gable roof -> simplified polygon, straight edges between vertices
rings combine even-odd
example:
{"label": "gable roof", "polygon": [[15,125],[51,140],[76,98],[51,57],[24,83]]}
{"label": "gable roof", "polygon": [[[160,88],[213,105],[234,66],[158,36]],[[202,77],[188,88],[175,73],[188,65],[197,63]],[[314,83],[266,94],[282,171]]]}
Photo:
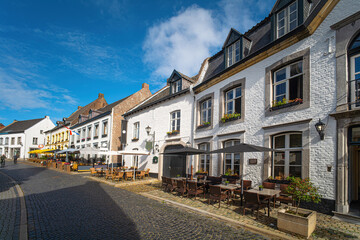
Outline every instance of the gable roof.
{"label": "gable roof", "polygon": [[97,110],[99,112],[103,112],[101,113],[107,112],[112,110],[112,108],[119,104],[131,96],[133,96],[131,95],[129,96],[128,96],[124,98],[110,104],[109,104],[106,106]]}
{"label": "gable roof", "polygon": [[35,119],[20,121],[15,121],[4,128],[0,130],[0,134],[20,133],[24,132],[27,129],[33,126],[45,118],[38,118],[40,119]]}
{"label": "gable roof", "polygon": [[182,73],[174,69],[171,75],[168,79],[168,83],[174,76],[175,75],[179,76],[179,77],[184,79],[192,83],[196,82],[195,81],[194,79],[189,77]]}

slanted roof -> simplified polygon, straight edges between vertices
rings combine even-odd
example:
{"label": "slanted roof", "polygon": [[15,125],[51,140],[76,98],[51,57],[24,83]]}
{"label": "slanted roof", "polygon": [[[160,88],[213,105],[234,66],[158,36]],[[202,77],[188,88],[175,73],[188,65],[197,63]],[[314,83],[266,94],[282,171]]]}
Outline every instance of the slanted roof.
{"label": "slanted roof", "polygon": [[124,98],[110,104],[109,104],[106,106],[97,110],[99,112],[100,112],[104,113],[113,110],[111,109],[125,100],[129,97],[132,95],[128,96]]}
{"label": "slanted roof", "polygon": [[40,119],[35,119],[20,121],[15,121],[4,128],[0,130],[0,134],[20,133],[21,133],[33,126],[45,118],[38,118]]}
{"label": "slanted roof", "polygon": [[182,78],[192,83],[196,82],[196,80],[193,80],[195,79],[189,77],[182,73],[176,70],[173,70],[172,74],[171,75],[168,79],[168,82],[170,82],[174,77],[176,75],[180,78]]}

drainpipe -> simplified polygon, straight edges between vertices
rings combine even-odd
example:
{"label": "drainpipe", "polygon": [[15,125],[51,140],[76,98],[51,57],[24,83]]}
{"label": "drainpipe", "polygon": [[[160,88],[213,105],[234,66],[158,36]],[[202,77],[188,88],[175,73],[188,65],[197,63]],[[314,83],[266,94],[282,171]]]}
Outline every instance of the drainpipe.
{"label": "drainpipe", "polygon": [[[194,120],[195,120],[196,109],[195,108],[195,94],[193,90],[193,85],[190,85],[190,92],[191,96],[193,96],[192,108],[193,110],[191,118],[191,123],[192,121],[191,128],[190,138],[189,140],[191,143],[191,147],[194,147],[194,134],[195,124],[196,124]],[[191,158],[192,164],[193,162],[194,169],[196,168],[194,159],[195,161],[194,155],[192,155]]]}

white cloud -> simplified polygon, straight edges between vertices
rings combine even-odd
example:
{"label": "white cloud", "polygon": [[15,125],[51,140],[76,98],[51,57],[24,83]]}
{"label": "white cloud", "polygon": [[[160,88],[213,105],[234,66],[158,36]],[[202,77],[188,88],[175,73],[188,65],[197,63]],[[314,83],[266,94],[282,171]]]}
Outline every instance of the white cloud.
{"label": "white cloud", "polygon": [[[174,68],[187,75],[192,76],[197,74],[204,59],[211,56],[215,52],[219,51],[231,27],[236,29],[243,33],[253,26],[262,19],[256,19],[256,16],[265,15],[270,12],[271,7],[275,0],[257,1],[253,1],[249,5],[249,1],[241,0],[223,0],[218,3],[219,9],[211,11],[194,5],[182,11],[178,12],[176,16],[170,18],[155,25],[148,29],[147,35],[143,45],[144,52],[144,60],[150,67],[154,69],[153,74],[155,78],[154,83],[156,83],[157,78],[168,78]],[[160,85],[164,84],[161,81]]]}
{"label": "white cloud", "polygon": [[155,74],[162,77],[169,76],[174,68],[185,74],[196,74],[203,60],[210,55],[210,50],[221,43],[221,37],[218,30],[217,25],[210,11],[195,6],[191,6],[184,11],[164,22],[150,28],[147,35],[146,40],[143,47],[145,51],[145,62],[155,67]]}

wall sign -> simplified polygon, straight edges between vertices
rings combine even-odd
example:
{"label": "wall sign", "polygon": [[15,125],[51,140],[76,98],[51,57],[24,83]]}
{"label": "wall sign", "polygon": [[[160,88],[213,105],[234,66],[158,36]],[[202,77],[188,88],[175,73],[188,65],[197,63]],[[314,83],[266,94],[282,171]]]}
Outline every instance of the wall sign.
{"label": "wall sign", "polygon": [[257,163],[257,159],[249,159],[249,165],[256,165]]}
{"label": "wall sign", "polygon": [[153,157],[153,162],[154,164],[158,163],[158,157],[156,156]]}

